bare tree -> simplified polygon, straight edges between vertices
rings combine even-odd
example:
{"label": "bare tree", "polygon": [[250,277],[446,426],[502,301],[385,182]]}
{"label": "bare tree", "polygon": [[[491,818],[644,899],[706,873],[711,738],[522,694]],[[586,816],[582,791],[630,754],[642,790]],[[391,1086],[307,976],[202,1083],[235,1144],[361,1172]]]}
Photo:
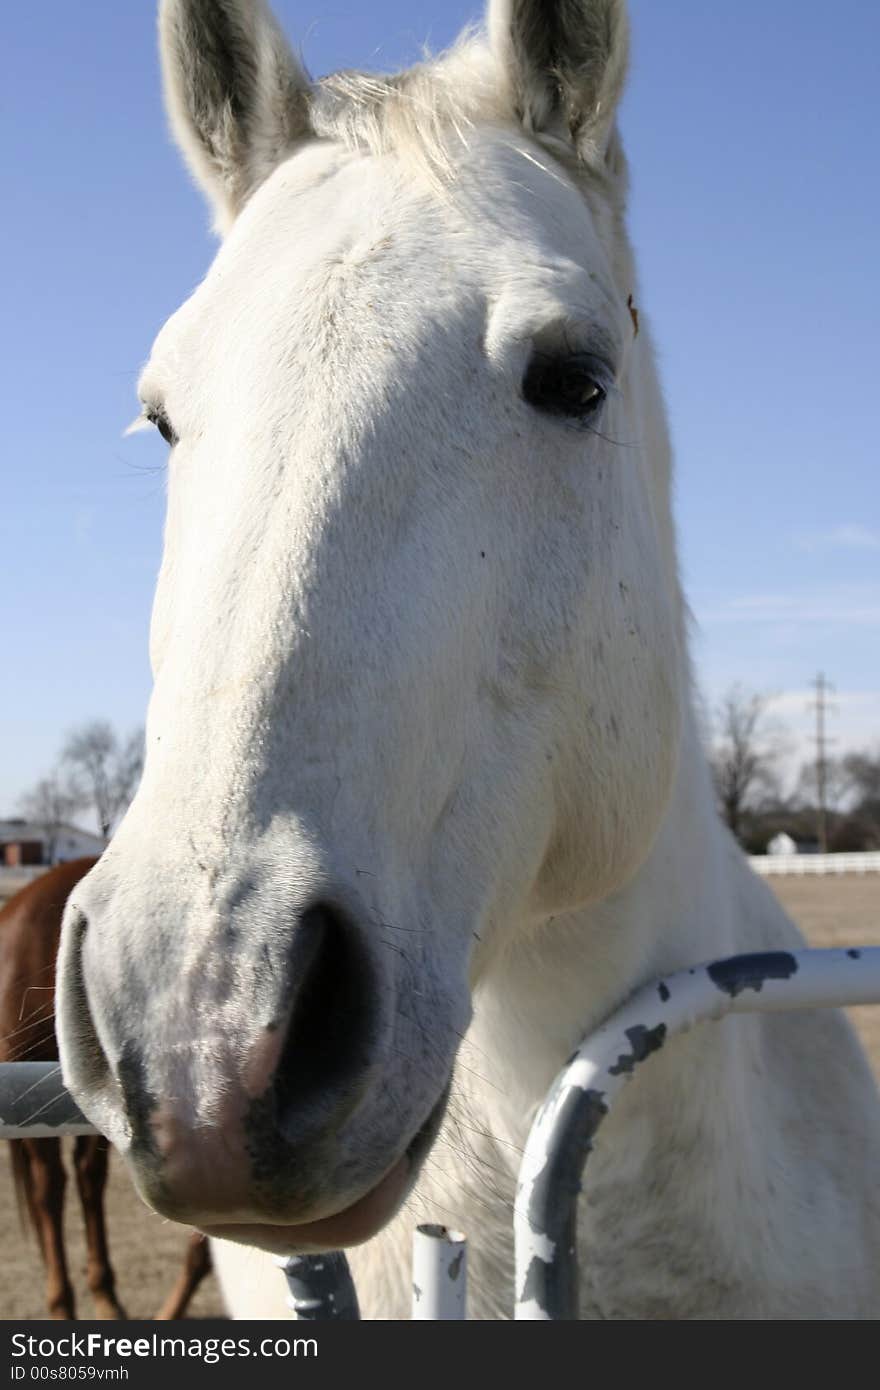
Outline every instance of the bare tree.
{"label": "bare tree", "polygon": [[849,753],[841,761],[842,771],[846,781],[847,789],[859,805],[871,805],[880,807],[880,748],[873,754],[866,751]]}
{"label": "bare tree", "polygon": [[20,798],[20,808],[23,814],[44,833],[47,859],[50,866],[56,862],[58,837],[63,826],[67,824],[77,805],[77,798],[63,780],[61,772],[57,770],[36,783],[32,789]]}
{"label": "bare tree", "polygon": [[62,754],[63,762],[69,770],[71,789],[78,805],[94,811],[102,836],[106,840],[133,796],[142,772],[144,735],[142,730],[136,730],[124,741],[120,741],[110,723],[105,720],[94,720],[76,729],[69,735]]}
{"label": "bare tree", "polygon": [[777,765],[785,749],[785,739],[778,724],[767,715],[769,696],[750,692],[735,684],[727,692],[715,713],[710,761],[722,815],[734,834],[741,837],[743,813],[761,797],[779,796]]}

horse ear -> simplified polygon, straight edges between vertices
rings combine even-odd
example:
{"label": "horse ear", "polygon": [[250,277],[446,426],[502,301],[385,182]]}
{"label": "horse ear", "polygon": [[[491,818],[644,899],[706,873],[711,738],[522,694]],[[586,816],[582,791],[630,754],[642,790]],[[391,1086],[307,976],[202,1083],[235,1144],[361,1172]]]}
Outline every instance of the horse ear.
{"label": "horse ear", "polygon": [[625,0],[490,0],[487,19],[491,46],[508,85],[514,111],[525,128],[538,134],[562,136],[589,163],[606,157],[613,130],[615,112],[624,81],[628,48],[628,29]]}
{"label": "horse ear", "polygon": [[308,132],[308,77],[288,46],[264,0],[161,0],[159,14],[160,44],[166,103],[174,135],[195,177],[213,203],[218,230],[226,230],[253,191]]}

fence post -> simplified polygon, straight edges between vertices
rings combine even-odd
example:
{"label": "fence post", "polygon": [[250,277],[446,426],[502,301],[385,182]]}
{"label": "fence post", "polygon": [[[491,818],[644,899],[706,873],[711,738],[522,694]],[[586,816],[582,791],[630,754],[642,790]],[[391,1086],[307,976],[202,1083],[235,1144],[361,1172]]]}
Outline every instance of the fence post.
{"label": "fence post", "polygon": [[287,1280],[288,1290],[288,1305],[298,1320],[359,1320],[360,1314],[357,1296],[346,1258],[341,1252],[329,1252],[321,1255],[298,1255],[279,1258],[277,1262]]}
{"label": "fence post", "polygon": [[428,1224],[417,1227],[414,1235],[412,1280],[413,1284],[412,1320],[463,1320],[466,1316],[466,1239],[461,1233],[439,1225]]}

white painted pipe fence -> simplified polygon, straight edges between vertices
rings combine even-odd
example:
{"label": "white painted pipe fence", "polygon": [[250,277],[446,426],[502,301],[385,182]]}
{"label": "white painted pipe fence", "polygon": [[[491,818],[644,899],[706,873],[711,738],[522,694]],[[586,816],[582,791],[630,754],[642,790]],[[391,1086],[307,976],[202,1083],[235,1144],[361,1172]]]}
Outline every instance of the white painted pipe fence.
{"label": "white painted pipe fence", "polygon": [[467,1242],[464,1235],[441,1225],[422,1225],[415,1230],[413,1247],[412,1286],[412,1319],[417,1320],[463,1320],[466,1315]]}
{"label": "white painted pipe fence", "polygon": [[[601,1126],[621,1090],[640,1065],[677,1033],[732,1013],[775,1011],[880,1003],[880,947],[770,952],[739,956],[683,970],[645,986],[583,1042],[552,1084],[531,1128],[521,1164],[514,1211],[517,1320],[554,1320],[576,1318],[578,1313],[577,1206],[585,1166]],[[0,1139],[93,1132],[64,1089],[58,1064],[12,1063],[0,1065]],[[426,1226],[416,1232],[413,1273],[415,1319],[457,1319],[465,1316],[465,1237],[439,1226]],[[358,1318],[357,1298],[344,1255],[336,1252],[318,1256],[295,1256],[279,1262],[287,1279],[290,1309],[301,1319]]]}
{"label": "white painted pipe fence", "polygon": [[94,1129],[83,1116],[62,1083],[60,1064],[56,1062],[16,1062],[0,1064],[0,1139],[39,1138],[93,1134]]}
{"label": "white painted pipe fence", "polygon": [[621,1091],[642,1063],[667,1043],[669,1038],[698,1024],[734,1013],[778,1011],[880,1003],[880,947],[746,954],[683,970],[643,987],[583,1043],[558,1075],[532,1124],[521,1164],[514,1211],[516,1319],[574,1319],[579,1314],[576,1258],[577,1206],[584,1171],[601,1125]]}

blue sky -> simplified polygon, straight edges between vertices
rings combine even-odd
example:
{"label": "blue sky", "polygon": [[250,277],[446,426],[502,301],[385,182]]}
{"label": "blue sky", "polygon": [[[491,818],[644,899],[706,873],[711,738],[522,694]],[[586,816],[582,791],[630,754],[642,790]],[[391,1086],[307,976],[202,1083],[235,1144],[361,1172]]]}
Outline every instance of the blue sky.
{"label": "blue sky", "polygon": [[[880,186],[877,179],[879,7],[856,0],[834,13],[823,0],[742,0],[737,5],[633,0],[634,58],[621,120],[634,178],[631,225],[641,271],[641,301],[656,334],[677,455],[677,505],[685,580],[694,615],[696,671],[711,702],[733,680],[779,696],[777,707],[796,738],[808,735],[807,683],[821,667],[838,687],[837,748],[880,742],[880,489],[877,462]],[[0,672],[0,815],[13,812],[19,794],[48,770],[69,727],[98,714],[127,729],[141,721],[150,691],[146,633],[162,534],[164,447],[157,438],[121,435],[136,410],[135,381],[157,329],[203,275],[214,252],[208,217],[167,136],[161,105],[151,1],[91,0],[85,5],[12,5],[4,19],[3,153],[5,212],[0,228],[7,349],[2,370],[3,482],[0,497],[3,633]],[[479,0],[322,4],[321,0],[277,0],[276,10],[314,73],[350,66],[394,68],[417,57],[422,42],[439,49],[479,12]]]}

